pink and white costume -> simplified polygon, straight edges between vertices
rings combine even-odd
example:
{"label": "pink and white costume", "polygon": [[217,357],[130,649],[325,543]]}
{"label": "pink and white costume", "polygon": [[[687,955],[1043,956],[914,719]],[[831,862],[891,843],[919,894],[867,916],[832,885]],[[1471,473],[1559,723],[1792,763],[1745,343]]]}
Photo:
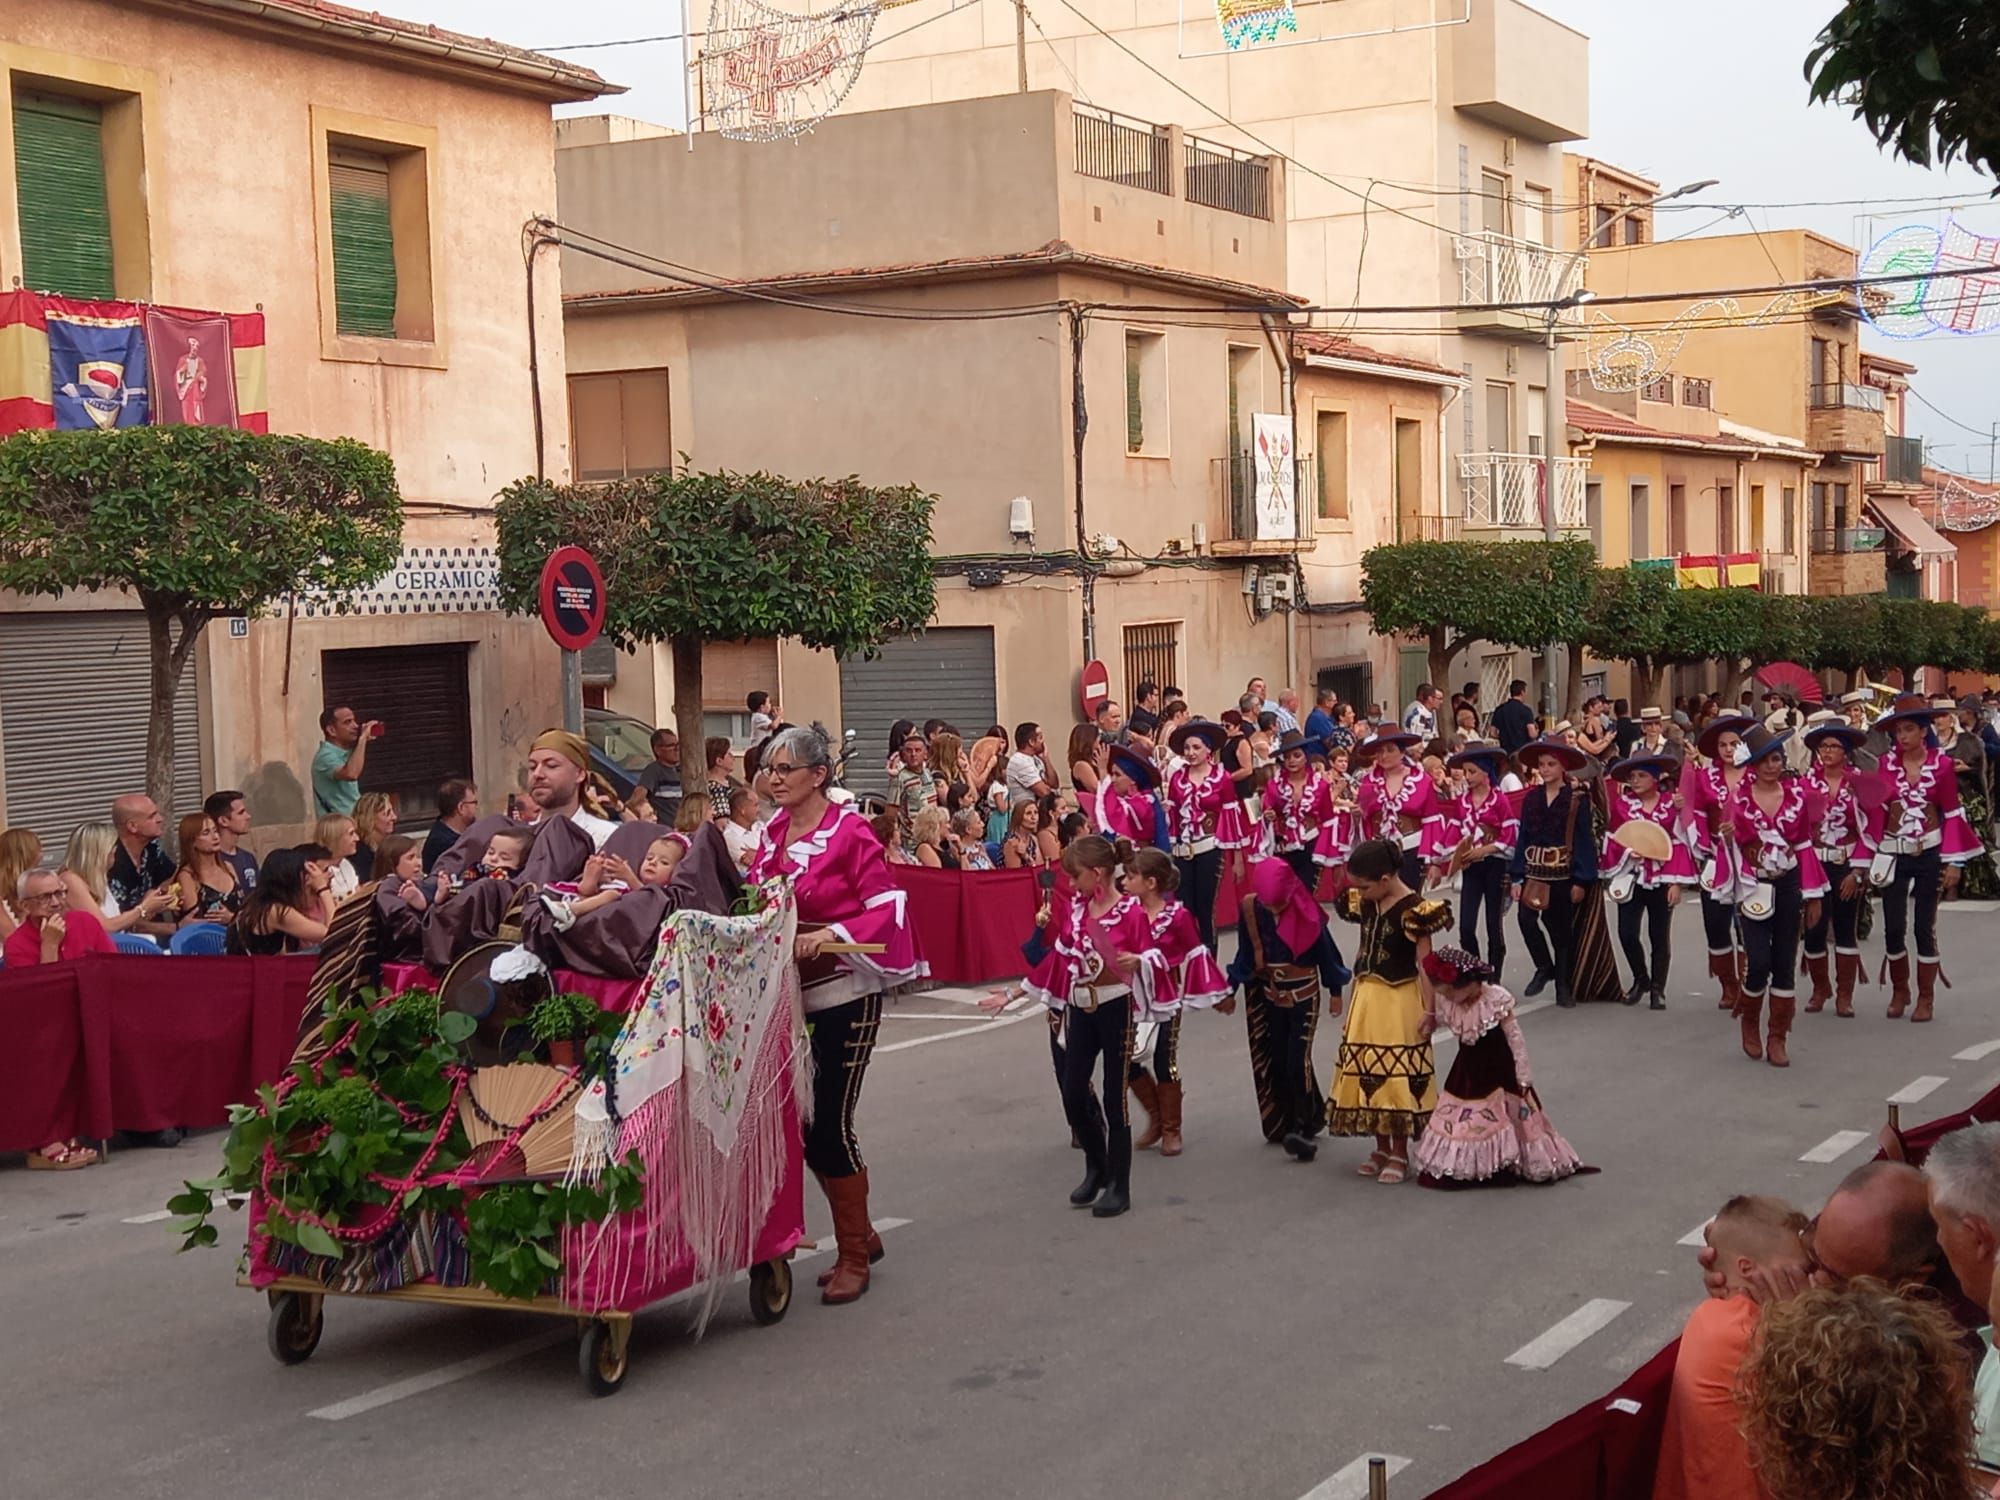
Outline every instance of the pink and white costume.
{"label": "pink and white costume", "polygon": [[1338,787],[1333,776],[1327,776],[1329,802],[1313,852],[1314,863],[1335,868],[1346,864],[1359,837],[1359,813],[1354,807],[1338,808],[1336,804],[1342,800],[1351,800],[1351,781]]}
{"label": "pink and white costume", "polygon": [[1600,873],[1609,879],[1629,867],[1635,871],[1635,885],[1644,889],[1696,883],[1697,877],[1692,851],[1679,837],[1672,837],[1672,853],[1666,861],[1644,859],[1610,839],[1609,833],[1634,820],[1654,823],[1674,835],[1682,816],[1674,798],[1664,792],[1658,795],[1650,811],[1623,784],[1613,783],[1610,788],[1607,833],[1600,860]]}
{"label": "pink and white costume", "polygon": [[[1091,917],[1088,898],[1072,892],[1055,900],[1047,954],[1024,981],[1024,991],[1054,1010],[1062,1010],[1087,987],[1092,991],[1090,1008],[1115,1000],[1129,1001],[1141,1015],[1154,1003],[1154,997],[1170,966],[1155,944],[1151,921],[1136,898],[1121,896],[1099,916]],[[1140,958],[1140,967],[1128,978],[1113,965],[1112,956],[1123,952]]]}
{"label": "pink and white costume", "polygon": [[1174,772],[1168,783],[1166,803],[1175,857],[1191,858],[1214,848],[1230,850],[1248,848],[1255,840],[1244,808],[1235,798],[1230,777],[1211,762],[1209,776],[1198,784],[1185,767]]}
{"label": "pink and white costume", "polygon": [[1154,847],[1156,842],[1155,831],[1158,812],[1153,795],[1143,791],[1123,796],[1111,790],[1108,785],[1096,798],[1096,824],[1102,833],[1113,840],[1126,839],[1136,847]]}
{"label": "pink and white costume", "polygon": [[1884,779],[1888,792],[1881,814],[1879,848],[1885,852],[1914,856],[1936,849],[1943,864],[1962,864],[1982,854],[1981,843],[1965,818],[1960,798],[1954,761],[1938,749],[1927,749],[1923,764],[1914,774],[1905,769],[1901,752],[1893,749],[1882,758],[1875,774]]}
{"label": "pink and white costume", "polygon": [[1288,776],[1281,775],[1270,782],[1263,793],[1266,812],[1276,814],[1270,826],[1273,851],[1280,854],[1316,850],[1325,824],[1333,815],[1331,784],[1323,773],[1309,768],[1303,785],[1295,785]]}
{"label": "pink and white costume", "polygon": [[1149,957],[1157,953],[1165,967],[1152,987],[1152,994],[1140,1014],[1140,1020],[1162,1020],[1186,1007],[1206,1008],[1227,997],[1230,985],[1210,950],[1203,941],[1191,910],[1170,897],[1160,912],[1149,919],[1151,942]]}
{"label": "pink and white costume", "polygon": [[1356,797],[1360,837],[1364,839],[1387,839],[1407,851],[1422,851],[1427,833],[1434,844],[1438,834],[1434,831],[1441,822],[1442,810],[1431,779],[1421,767],[1407,762],[1400,787],[1391,795],[1385,774],[1373,766],[1360,777]]}
{"label": "pink and white costume", "polygon": [[881,845],[861,813],[851,804],[831,804],[819,827],[794,836],[790,809],[782,809],[764,826],[762,840],[752,860],[749,878],[755,882],[790,877],[801,925],[827,928],[845,942],[887,945],[881,954],[832,954],[834,974],[821,982],[808,979],[803,1003],[807,1012],[824,1010],[907,983],[928,973],[928,966],[919,956],[907,913],[905,893],[889,879]]}
{"label": "pink and white costume", "polygon": [[1457,798],[1439,799],[1439,818],[1423,829],[1421,849],[1426,863],[1444,867],[1469,836],[1473,845],[1496,844],[1496,851],[1484,858],[1511,861],[1518,837],[1520,820],[1517,798],[1492,787],[1483,801],[1475,804],[1469,792]]}
{"label": "pink and white costume", "polygon": [[1749,780],[1747,773],[1732,791],[1720,765],[1685,766],[1679,787],[1683,811],[1683,830],[1698,871],[1697,883],[1705,899],[1730,906],[1738,900],[1744,875],[1738,844],[1726,831],[1732,827],[1734,804]]}
{"label": "pink and white costume", "polygon": [[1844,773],[1839,791],[1834,793],[1821,766],[1816,763],[1807,770],[1803,781],[1820,797],[1822,812],[1813,843],[1822,867],[1846,865],[1865,866],[1873,859],[1881,829],[1881,809],[1871,812],[1863,806],[1858,790],[1858,778],[1863,774],[1851,768]]}
{"label": "pink and white costume", "polygon": [[1767,813],[1759,804],[1747,780],[1734,803],[1732,838],[1740,850],[1745,881],[1766,881],[1797,873],[1803,898],[1823,897],[1829,885],[1815,849],[1815,839],[1825,810],[1818,794],[1802,781],[1793,779],[1781,783],[1782,797],[1776,814]]}

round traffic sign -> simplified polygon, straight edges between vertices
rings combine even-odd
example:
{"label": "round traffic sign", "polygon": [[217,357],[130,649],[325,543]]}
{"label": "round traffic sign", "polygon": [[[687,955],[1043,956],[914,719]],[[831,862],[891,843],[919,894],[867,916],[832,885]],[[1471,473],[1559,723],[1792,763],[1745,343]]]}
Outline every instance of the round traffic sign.
{"label": "round traffic sign", "polygon": [[1083,716],[1087,720],[1094,718],[1097,708],[1110,697],[1110,683],[1108,667],[1101,659],[1087,662],[1081,673],[1080,698]]}
{"label": "round traffic sign", "polygon": [[554,550],[546,562],[540,578],[540,616],[551,638],[565,650],[580,651],[595,641],[602,629],[605,611],[605,591],[602,576],[591,554],[579,547],[565,545]]}

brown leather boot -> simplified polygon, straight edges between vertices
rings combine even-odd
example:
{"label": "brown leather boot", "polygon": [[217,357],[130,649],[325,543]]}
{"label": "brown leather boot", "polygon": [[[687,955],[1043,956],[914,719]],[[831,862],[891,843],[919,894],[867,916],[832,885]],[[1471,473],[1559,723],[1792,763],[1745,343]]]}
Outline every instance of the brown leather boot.
{"label": "brown leather boot", "polygon": [[1158,1084],[1162,1136],[1160,1150],[1162,1157],[1174,1157],[1183,1153],[1182,1116],[1183,1086],[1179,1081],[1169,1081]]}
{"label": "brown leather boot", "polygon": [[1765,1059],[1771,1066],[1782,1068],[1790,1066],[1785,1042],[1793,1021],[1796,1005],[1796,996],[1773,990],[1770,995],[1768,1030],[1765,1048]]}
{"label": "brown leather boot", "polygon": [[1140,1072],[1131,1079],[1129,1088],[1132,1098],[1137,1101],[1147,1118],[1145,1128],[1133,1141],[1134,1150],[1150,1149],[1159,1144],[1162,1138],[1162,1119],[1161,1088],[1149,1073]]}
{"label": "brown leather boot", "polygon": [[1941,961],[1919,957],[1916,966],[1917,987],[1915,1008],[1910,1017],[1913,1023],[1930,1022],[1933,1018],[1933,1008],[1935,996],[1935,987],[1941,972]]}
{"label": "brown leather boot", "polygon": [[[868,1262],[871,1266],[883,1258],[885,1251],[880,1235],[874,1230],[871,1224],[867,1234]],[[820,1273],[816,1279],[816,1285],[824,1289],[833,1279],[838,1268],[838,1259],[835,1265]]]}
{"label": "brown leather boot", "polygon": [[1836,983],[1835,1012],[1838,1018],[1854,1018],[1853,993],[1862,966],[1859,953],[1835,952]]}
{"label": "brown leather boot", "polygon": [[1826,953],[1815,955],[1809,953],[1804,956],[1804,965],[1812,983],[1811,991],[1804,1008],[1809,1014],[1822,1011],[1826,1003],[1834,994],[1830,973],[1830,956]]}
{"label": "brown leather boot", "polygon": [[1888,1019],[1901,1019],[1910,1003],[1910,958],[1906,954],[1888,957],[1887,964],[1892,991],[1887,1015]]}
{"label": "brown leather boot", "polygon": [[1711,954],[1709,956],[1709,971],[1720,987],[1719,1009],[1734,1012],[1739,998],[1734,954]]}
{"label": "brown leather boot", "polygon": [[1744,992],[1734,1012],[1740,1023],[1741,1044],[1745,1055],[1752,1060],[1761,1060],[1763,1056],[1761,1022],[1764,997],[1761,993],[1755,994]]}
{"label": "brown leather boot", "polygon": [[868,1241],[871,1230],[868,1206],[868,1178],[865,1170],[844,1177],[820,1179],[833,1211],[837,1256],[832,1276],[822,1289],[822,1302],[828,1304],[852,1303],[867,1291],[870,1283]]}

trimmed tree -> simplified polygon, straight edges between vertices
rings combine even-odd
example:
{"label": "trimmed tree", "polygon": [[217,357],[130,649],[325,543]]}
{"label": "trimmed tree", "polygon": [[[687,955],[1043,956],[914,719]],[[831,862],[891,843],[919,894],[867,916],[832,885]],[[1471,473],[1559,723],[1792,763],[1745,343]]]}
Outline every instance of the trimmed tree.
{"label": "trimmed tree", "polygon": [[1579,643],[1604,661],[1628,661],[1636,672],[1632,698],[1636,706],[1658,703],[1662,675],[1676,652],[1675,609],[1678,593],[1671,570],[1626,568],[1600,569],[1596,576]]}
{"label": "trimmed tree", "polygon": [[123,589],[136,596],[147,617],[150,657],[146,790],[164,810],[175,807],[174,704],[180,679],[207,623],[218,615],[248,614],[289,593],[318,589],[337,591],[363,586],[392,568],[400,546],[403,512],[393,464],[387,456],[353,440],[329,441],[198,426],[143,426],[111,431],[28,431],[0,441],[0,588],[50,596],[76,590]]}
{"label": "trimmed tree", "polygon": [[[794,481],[771,475],[720,473],[659,474],[607,483],[561,486],[525,479],[504,490],[497,508],[501,603],[515,614],[535,611],[540,570],[554,547],[570,543],[591,550],[605,576],[605,635],[621,648],[666,641],[673,655],[676,726],[684,747],[703,744],[702,649],[705,642],[787,637],[843,654],[867,653],[890,638],[922,630],[936,609],[929,545],[934,497],[914,487],[876,488],[852,479]],[[705,756],[683,757],[683,788],[691,796],[707,788]]]}
{"label": "trimmed tree", "polygon": [[2000,170],[2000,11],[1986,0],[1847,0],[1822,30],[1804,65],[1814,102],[1848,105],[1881,146],[1920,166],[1946,166],[1959,157],[1991,176]]}
{"label": "trimmed tree", "polygon": [[1427,640],[1430,680],[1437,685],[1448,681],[1451,658],[1477,640],[1517,649],[1535,649],[1551,642],[1572,642],[1580,637],[1597,570],[1593,545],[1587,540],[1484,543],[1423,541],[1373,547],[1362,558],[1362,598],[1376,633],[1419,635]]}

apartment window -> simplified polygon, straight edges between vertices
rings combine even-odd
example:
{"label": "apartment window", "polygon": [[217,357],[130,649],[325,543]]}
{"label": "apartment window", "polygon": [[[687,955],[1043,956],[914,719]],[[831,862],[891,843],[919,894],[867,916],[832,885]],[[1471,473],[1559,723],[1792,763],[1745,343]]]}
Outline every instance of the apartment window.
{"label": "apartment window", "polygon": [[327,358],[440,368],[446,363],[435,314],[439,268],[434,256],[431,209],[435,191],[436,131],[353,115],[314,105],[312,115],[319,155],[315,186],[323,195],[320,208],[320,302],[322,355]]}
{"label": "apartment window", "polygon": [[115,295],[112,230],[103,143],[103,107],[96,102],[17,90],[12,101],[23,282],[31,288],[83,298],[109,298]]}
{"label": "apartment window", "polygon": [[1534,456],[1542,456],[1546,450],[1546,417],[1547,413],[1546,388],[1531,386],[1528,391],[1528,399],[1524,417],[1527,453]]}
{"label": "apartment window", "polygon": [[568,381],[574,470],[579,480],[605,480],[671,471],[673,463],[669,398],[669,372],[662,369],[574,375]]}
{"label": "apartment window", "polygon": [[1650,487],[1646,482],[1632,481],[1629,490],[1629,554],[1634,561],[1652,557],[1650,518]]}
{"label": "apartment window", "polygon": [[1315,473],[1318,489],[1317,515],[1321,521],[1345,521],[1350,518],[1348,480],[1349,460],[1349,420],[1347,412],[1322,410],[1315,416]]}
{"label": "apartment window", "polygon": [[1248,456],[1253,449],[1254,416],[1262,404],[1262,369],[1259,351],[1253,347],[1230,345],[1228,349],[1227,387],[1229,428],[1232,452]]}
{"label": "apartment window", "polygon": [[1510,183],[1505,175],[1483,170],[1481,176],[1481,197],[1482,229],[1489,233],[1504,235],[1508,233]]}
{"label": "apartment window", "polygon": [[1395,418],[1394,422],[1393,483],[1400,526],[1399,536],[1401,540],[1427,539],[1421,529],[1423,478],[1422,423],[1415,419]]}
{"label": "apartment window", "polygon": [[[1824,482],[1813,482],[1810,487],[1811,518],[1813,527],[1816,533],[1830,532],[1835,524],[1829,506],[1829,485]],[[1819,550],[1821,538],[1815,535],[1815,550]]]}
{"label": "apartment window", "polygon": [[1592,248],[1605,248],[1612,245],[1615,231],[1614,221],[1618,210],[1608,205],[1597,204],[1592,207],[1593,225],[1591,244]]}
{"label": "apartment window", "polygon": [[1651,402],[1670,405],[1674,403],[1674,378],[1670,375],[1659,375],[1647,381],[1642,388],[1642,399]]}
{"label": "apartment window", "polygon": [[1787,486],[1781,488],[1781,548],[1788,556],[1797,555],[1797,491],[1795,487]]}
{"label": "apartment window", "polygon": [[1550,244],[1550,191],[1546,188],[1529,186],[1522,189],[1521,220],[1520,238],[1537,245]]}
{"label": "apartment window", "polygon": [[1168,451],[1168,420],[1166,400],[1166,338],[1161,333],[1127,329],[1125,337],[1126,438],[1127,453],[1136,456],[1165,456]]}
{"label": "apartment window", "polygon": [[1766,487],[1761,484],[1752,484],[1749,490],[1749,530],[1748,545],[1751,550],[1767,551],[1766,520]]}
{"label": "apartment window", "polygon": [[1178,622],[1125,625],[1123,636],[1125,680],[1125,702],[1129,705],[1133,702],[1139,684],[1147,682],[1162,686],[1178,682]]}
{"label": "apartment window", "polygon": [[1645,242],[1645,226],[1643,216],[1635,214],[1625,219],[1623,228],[1624,244],[1629,245],[1637,245]]}
{"label": "apartment window", "polygon": [[1669,484],[1668,551],[1670,556],[1680,556],[1688,551],[1686,496],[1685,484]]}
{"label": "apartment window", "polygon": [[1836,483],[1831,486],[1834,527],[1838,530],[1847,530],[1853,523],[1849,514],[1849,486],[1844,483]]}
{"label": "apartment window", "polygon": [[1682,379],[1681,399],[1683,405],[1690,408],[1709,409],[1712,403],[1711,382],[1704,378],[1686,377]]}
{"label": "apartment window", "polygon": [[1586,481],[1585,491],[1586,507],[1586,517],[1594,549],[1601,558],[1604,548],[1603,525],[1603,487],[1601,481],[1593,478]]}
{"label": "apartment window", "polygon": [[1487,449],[1492,452],[1503,453],[1512,451],[1513,434],[1512,385],[1502,382],[1489,382],[1486,386]]}
{"label": "apartment window", "polygon": [[1817,402],[1820,389],[1837,380],[1837,365],[1830,373],[1831,348],[1827,339],[1813,338],[1810,343],[1809,358],[1809,399]]}
{"label": "apartment window", "polygon": [[1737,520],[1733,485],[1718,486],[1717,516],[1717,550],[1725,554],[1734,551],[1737,545]]}

